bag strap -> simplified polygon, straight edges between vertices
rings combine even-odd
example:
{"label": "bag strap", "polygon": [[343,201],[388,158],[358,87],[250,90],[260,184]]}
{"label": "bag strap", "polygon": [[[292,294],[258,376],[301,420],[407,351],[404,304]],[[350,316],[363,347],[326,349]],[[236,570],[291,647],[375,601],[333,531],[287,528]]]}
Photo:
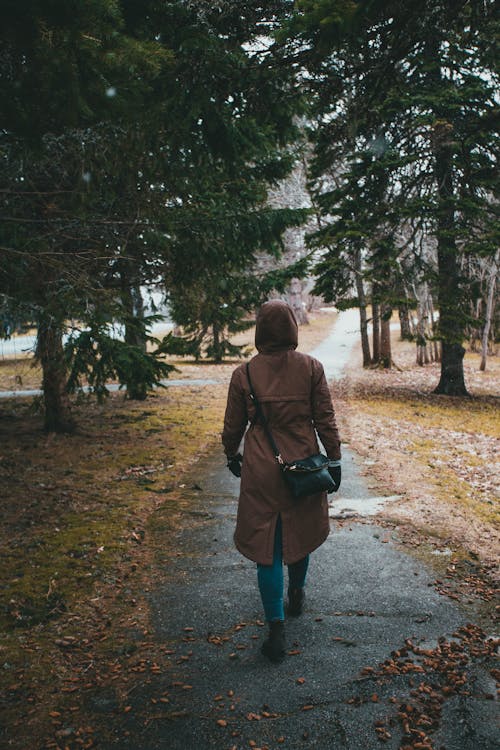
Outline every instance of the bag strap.
{"label": "bag strap", "polygon": [[257,418],[261,420],[267,437],[272,448],[275,457],[278,463],[282,468],[287,464],[282,457],[278,447],[275,442],[260,403],[258,400],[254,390],[250,375],[249,363],[246,363],[246,369],[247,377],[250,389],[250,395],[256,409]]}

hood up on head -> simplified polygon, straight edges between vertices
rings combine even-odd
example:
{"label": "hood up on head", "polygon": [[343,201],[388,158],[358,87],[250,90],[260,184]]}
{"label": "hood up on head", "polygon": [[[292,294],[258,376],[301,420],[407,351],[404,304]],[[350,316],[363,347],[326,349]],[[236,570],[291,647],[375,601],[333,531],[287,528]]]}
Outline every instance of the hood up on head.
{"label": "hood up on head", "polygon": [[255,337],[255,344],[258,351],[262,353],[269,353],[282,350],[296,349],[298,342],[298,326],[293,312],[290,306],[282,300],[272,300],[263,304],[257,313]]}

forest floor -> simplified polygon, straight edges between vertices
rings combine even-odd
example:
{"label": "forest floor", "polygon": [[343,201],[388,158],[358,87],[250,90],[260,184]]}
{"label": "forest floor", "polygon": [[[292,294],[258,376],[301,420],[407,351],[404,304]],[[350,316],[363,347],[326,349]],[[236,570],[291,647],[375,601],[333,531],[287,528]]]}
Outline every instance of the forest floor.
{"label": "forest floor", "polygon": [[[147,599],[158,539],[153,530],[155,513],[169,509],[169,523],[181,523],[188,504],[184,479],[190,466],[218,444],[228,382],[236,362],[219,365],[178,362],[178,378],[216,380],[211,386],[187,385],[159,390],[144,403],[128,403],[119,392],[100,405],[86,398],[74,405],[80,430],[73,436],[46,436],[31,399],[0,401],[0,461],[2,526],[0,548],[3,589],[0,605],[0,665],[2,671],[0,740],[9,748],[89,748],[97,744],[98,707],[90,719],[85,691],[111,685],[126,713],[134,681],[158,672],[160,656],[152,634]],[[495,510],[495,450],[498,446],[498,403],[500,363],[491,357],[486,374],[478,371],[479,358],[468,354],[465,368],[473,399],[448,399],[430,394],[438,379],[437,366],[416,367],[413,345],[395,343],[396,370],[361,370],[355,350],[345,377],[333,387],[342,438],[364,457],[366,470],[401,498],[384,509],[382,523],[395,524],[416,548],[428,539],[479,565],[465,582],[490,601],[498,546],[498,517]],[[38,387],[39,375],[27,360],[0,363],[0,388],[9,389],[21,379],[23,387]],[[301,350],[312,350],[332,328],[332,313],[323,313],[301,331]]]}
{"label": "forest floor", "polygon": [[432,393],[439,380],[439,362],[420,367],[415,362],[414,343],[393,340],[393,358],[397,367],[390,370],[362,368],[360,351],[354,351],[343,379],[334,386],[343,438],[366,459],[366,469],[401,498],[384,509],[384,518],[398,522],[405,520],[417,530],[462,547],[486,565],[497,580],[500,543],[499,445],[500,433],[500,357],[489,357],[486,372],[479,371],[480,354],[468,352],[464,363],[466,383],[473,398],[451,398]]}

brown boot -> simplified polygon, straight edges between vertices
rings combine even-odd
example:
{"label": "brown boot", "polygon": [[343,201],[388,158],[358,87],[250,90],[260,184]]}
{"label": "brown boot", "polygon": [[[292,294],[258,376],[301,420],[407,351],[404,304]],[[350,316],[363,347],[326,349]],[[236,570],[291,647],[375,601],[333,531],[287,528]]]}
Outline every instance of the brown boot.
{"label": "brown boot", "polygon": [[285,640],[284,621],[274,621],[269,623],[269,635],[262,645],[261,652],[273,662],[278,663],[282,661],[285,655]]}
{"label": "brown boot", "polygon": [[291,616],[298,616],[302,614],[305,598],[305,593],[303,588],[290,589],[289,587],[288,592],[288,599],[287,614]]}

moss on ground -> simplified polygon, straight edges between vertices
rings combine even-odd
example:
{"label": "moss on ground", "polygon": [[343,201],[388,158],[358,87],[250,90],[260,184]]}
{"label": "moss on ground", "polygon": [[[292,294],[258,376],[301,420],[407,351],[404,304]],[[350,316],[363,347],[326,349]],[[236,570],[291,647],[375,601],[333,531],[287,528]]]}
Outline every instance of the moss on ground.
{"label": "moss on ground", "polygon": [[444,397],[430,396],[423,397],[405,392],[398,394],[390,391],[378,393],[376,399],[369,396],[360,399],[357,395],[354,399],[366,411],[380,418],[404,420],[414,425],[416,429],[428,430],[434,428],[474,435],[479,433],[491,436],[496,438],[500,437],[500,430],[498,416],[498,404],[493,400],[452,399],[448,400]]}
{"label": "moss on ground", "polygon": [[[227,387],[221,386],[168,388],[155,394],[148,402],[134,404],[115,393],[102,407],[90,402],[75,407],[80,431],[72,436],[45,436],[41,431],[41,420],[20,402],[1,405],[7,416],[1,427],[2,450],[0,458],[4,489],[0,500],[4,521],[0,560],[4,585],[0,594],[1,666],[6,681],[2,696],[4,725],[15,730],[12,747],[27,748],[35,737],[38,744],[60,731],[61,718],[55,714],[84,711],[83,695],[102,685],[113,685],[120,668],[132,669],[130,658],[150,660],[146,636],[137,644],[128,632],[148,633],[148,612],[142,596],[149,583],[151,561],[150,520],[162,503],[170,509],[170,523],[179,523],[179,512],[186,505],[179,490],[185,469],[219,440]],[[67,740],[67,747],[80,747],[82,738],[89,743],[92,736],[84,733]]]}

